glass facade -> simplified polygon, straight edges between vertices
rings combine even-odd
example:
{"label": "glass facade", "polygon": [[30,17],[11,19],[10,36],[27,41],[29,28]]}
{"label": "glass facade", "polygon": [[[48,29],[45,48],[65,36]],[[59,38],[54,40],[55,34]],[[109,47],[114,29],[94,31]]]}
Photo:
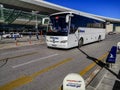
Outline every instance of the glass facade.
{"label": "glass facade", "polygon": [[[1,20],[0,25],[0,32],[1,32],[5,31],[6,33],[13,32],[21,32],[25,31],[26,32],[31,31],[35,32],[35,28],[36,18],[37,18],[38,25],[39,23],[38,29],[41,30],[45,29],[46,27],[42,27],[40,26],[42,19],[43,18],[48,16],[46,15],[36,14],[31,12],[27,12],[20,10],[10,9],[2,7],[0,7],[0,22]],[[17,21],[16,23],[12,23],[15,21],[17,20]],[[19,21],[21,21],[24,23],[19,23]],[[43,31],[47,32],[45,30]]]}

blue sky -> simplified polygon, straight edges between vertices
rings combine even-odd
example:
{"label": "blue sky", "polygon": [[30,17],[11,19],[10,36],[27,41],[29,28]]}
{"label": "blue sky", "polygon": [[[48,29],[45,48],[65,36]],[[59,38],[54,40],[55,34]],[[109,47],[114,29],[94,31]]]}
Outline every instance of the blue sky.
{"label": "blue sky", "polygon": [[56,4],[70,8],[85,12],[98,15],[103,16],[114,18],[120,19],[120,0],[44,0],[55,4]]}

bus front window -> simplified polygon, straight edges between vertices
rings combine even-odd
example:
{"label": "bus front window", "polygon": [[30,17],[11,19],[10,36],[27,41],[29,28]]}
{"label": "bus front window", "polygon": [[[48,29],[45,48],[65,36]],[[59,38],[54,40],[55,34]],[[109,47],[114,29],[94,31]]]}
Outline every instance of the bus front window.
{"label": "bus front window", "polygon": [[65,14],[62,14],[58,15],[54,15],[50,17],[50,21],[51,25],[50,23],[51,31],[50,33],[48,32],[49,35],[55,34],[53,35],[57,34],[56,35],[66,36],[68,33],[68,23],[66,23],[66,15]]}

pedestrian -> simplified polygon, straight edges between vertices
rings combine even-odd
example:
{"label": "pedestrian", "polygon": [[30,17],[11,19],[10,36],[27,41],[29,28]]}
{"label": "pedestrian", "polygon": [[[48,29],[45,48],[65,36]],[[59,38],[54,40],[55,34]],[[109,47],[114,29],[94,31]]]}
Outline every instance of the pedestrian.
{"label": "pedestrian", "polygon": [[36,36],[37,40],[39,40],[39,36],[38,32],[36,32]]}
{"label": "pedestrian", "polygon": [[29,34],[29,38],[31,41],[32,36],[32,32],[30,30]]}
{"label": "pedestrian", "polygon": [[1,31],[0,33],[1,39],[2,41],[2,37],[3,33]]}
{"label": "pedestrian", "polygon": [[17,37],[15,34],[14,37],[15,41]]}

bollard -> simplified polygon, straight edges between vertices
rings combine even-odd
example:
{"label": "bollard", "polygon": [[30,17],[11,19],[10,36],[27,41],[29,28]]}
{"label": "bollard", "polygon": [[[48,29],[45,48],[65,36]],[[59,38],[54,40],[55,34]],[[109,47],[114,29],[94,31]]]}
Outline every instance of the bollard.
{"label": "bollard", "polygon": [[41,35],[42,37],[42,29],[40,33]]}
{"label": "bollard", "polygon": [[42,33],[43,35],[42,31],[42,29],[40,33],[41,37],[41,40],[40,40],[42,43]]}
{"label": "bollard", "polygon": [[75,73],[71,73],[69,74],[64,78],[63,83],[62,89],[65,90],[85,90],[85,81],[84,80],[79,74]]}
{"label": "bollard", "polygon": [[29,44],[32,44],[31,38],[29,41]]}
{"label": "bollard", "polygon": [[16,46],[18,46],[18,42],[19,41],[15,40]]}

